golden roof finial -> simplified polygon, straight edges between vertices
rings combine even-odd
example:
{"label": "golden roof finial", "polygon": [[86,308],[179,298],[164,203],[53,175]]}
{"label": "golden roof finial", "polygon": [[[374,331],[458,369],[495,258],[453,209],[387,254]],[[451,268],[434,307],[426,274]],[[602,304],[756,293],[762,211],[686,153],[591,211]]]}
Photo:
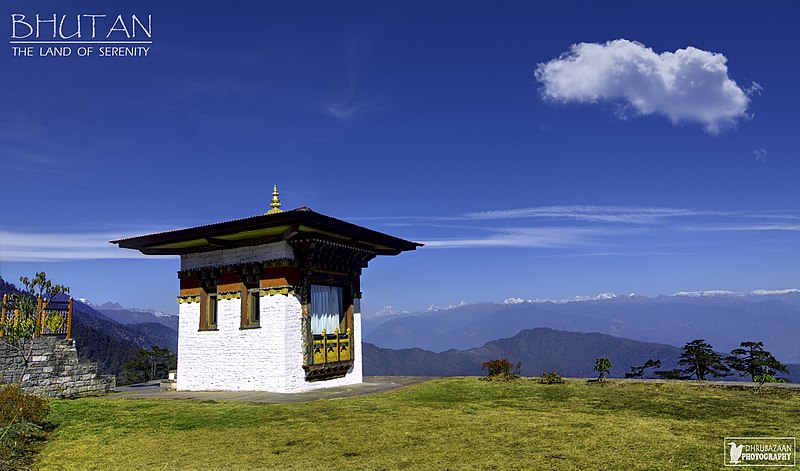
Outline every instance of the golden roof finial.
{"label": "golden roof finial", "polygon": [[273,193],[272,194],[272,198],[270,206],[272,208],[265,214],[270,214],[282,212],[281,208],[281,204],[279,200],[278,195],[277,185],[274,185]]}

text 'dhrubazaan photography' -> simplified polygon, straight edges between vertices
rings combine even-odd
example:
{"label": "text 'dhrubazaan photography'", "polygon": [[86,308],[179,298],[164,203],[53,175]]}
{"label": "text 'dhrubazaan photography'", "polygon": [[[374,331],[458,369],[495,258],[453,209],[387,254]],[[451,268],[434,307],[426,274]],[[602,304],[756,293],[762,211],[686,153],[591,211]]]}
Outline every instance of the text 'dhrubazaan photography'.
{"label": "text 'dhrubazaan photography'", "polygon": [[80,13],[74,14],[11,13],[10,18],[10,38],[9,43],[13,57],[100,57],[104,58],[137,57],[149,57],[153,42],[152,14],[129,14]]}
{"label": "text 'dhrubazaan photography'", "polygon": [[796,437],[725,437],[724,442],[724,466],[787,466],[794,467],[796,463]]}

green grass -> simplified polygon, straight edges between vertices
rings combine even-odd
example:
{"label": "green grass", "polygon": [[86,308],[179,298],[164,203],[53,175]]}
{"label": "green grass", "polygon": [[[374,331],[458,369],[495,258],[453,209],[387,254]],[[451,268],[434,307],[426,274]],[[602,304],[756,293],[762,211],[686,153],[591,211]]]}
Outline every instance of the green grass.
{"label": "green grass", "polygon": [[755,396],[751,390],[690,385],[617,382],[596,385],[574,380],[562,385],[542,385],[530,379],[507,383],[481,381],[476,378],[449,378],[381,394],[343,399],[291,404],[262,404],[181,400],[134,400],[99,398],[53,401],[51,417],[56,427],[36,462],[40,469],[544,469],[721,469],[724,436],[800,436],[800,392],[770,388]]}

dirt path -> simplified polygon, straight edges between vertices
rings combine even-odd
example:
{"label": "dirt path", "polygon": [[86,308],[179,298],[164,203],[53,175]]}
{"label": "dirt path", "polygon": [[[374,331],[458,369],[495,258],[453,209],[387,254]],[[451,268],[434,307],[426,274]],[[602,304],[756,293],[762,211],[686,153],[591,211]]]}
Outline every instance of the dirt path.
{"label": "dirt path", "polygon": [[383,392],[428,381],[436,377],[402,376],[365,377],[362,384],[329,388],[307,392],[287,394],[255,391],[207,391],[201,392],[179,391],[161,391],[158,381],[134,385],[116,387],[116,392],[106,397],[135,399],[142,398],[196,399],[205,400],[219,400],[253,402],[276,403],[306,402],[324,399],[335,399]]}

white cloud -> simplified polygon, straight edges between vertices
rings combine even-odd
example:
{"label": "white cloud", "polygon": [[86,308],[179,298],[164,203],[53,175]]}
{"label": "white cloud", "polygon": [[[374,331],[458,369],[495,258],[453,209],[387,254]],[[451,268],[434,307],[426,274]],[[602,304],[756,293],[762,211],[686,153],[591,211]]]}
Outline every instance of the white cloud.
{"label": "white cloud", "polygon": [[778,222],[774,223],[750,224],[740,224],[736,223],[726,224],[708,224],[701,226],[689,226],[681,227],[681,230],[699,232],[727,232],[750,231],[779,231],[800,232],[800,224],[792,223],[785,223]]}
{"label": "white cloud", "polygon": [[439,239],[423,240],[425,246],[431,248],[498,248],[503,247],[526,248],[551,248],[573,246],[596,245],[599,241],[598,236],[609,234],[609,230],[604,229],[573,227],[554,227],[524,228],[506,228],[496,229],[494,234],[484,237]]}
{"label": "white cloud", "polygon": [[350,119],[360,117],[361,115],[375,111],[381,108],[382,104],[378,101],[369,101],[360,97],[349,96],[339,101],[333,102],[323,105],[323,113],[339,119]]}
{"label": "white cloud", "polygon": [[[594,103],[604,101],[620,104],[624,114],[647,115],[655,114],[666,116],[674,123],[695,122],[702,124],[708,132],[715,133],[745,117],[749,102],[748,91],[740,87],[728,76],[727,59],[724,55],[691,47],[670,52],[657,53],[640,43],[623,39],[602,43],[581,43],[572,45],[569,50],[558,58],[537,65],[535,77],[543,85],[542,92],[545,99],[560,102]],[[750,90],[757,94],[762,88],[754,83]]]}
{"label": "white cloud", "polygon": [[120,234],[102,233],[41,233],[0,231],[0,260],[8,262],[46,262],[76,260],[102,259],[139,258],[145,257],[137,251],[121,249],[109,243],[110,240],[119,238]]}
{"label": "white cloud", "polygon": [[[521,219],[538,219],[567,222],[572,221],[584,223],[600,223],[605,227],[620,227],[666,225],[675,228],[698,230],[702,227],[711,227],[707,230],[725,230],[711,224],[715,221],[738,222],[755,219],[769,220],[770,222],[760,227],[767,230],[794,230],[800,217],[800,210],[774,210],[764,209],[757,212],[737,210],[710,210],[687,208],[629,206],[562,205],[507,209],[500,209],[466,213],[458,215],[394,216],[348,217],[347,220],[375,221],[389,221],[382,224],[389,227],[426,227],[457,230],[485,230],[496,233],[504,231],[496,226],[475,226],[474,223],[501,221],[511,222]],[[706,221],[706,226],[681,226],[697,220]],[[462,224],[439,223],[439,221],[458,221]],[[748,223],[743,227],[751,227]]]}
{"label": "white cloud", "polygon": [[[721,210],[644,206],[558,205],[511,209],[500,209],[454,215],[354,218],[387,221],[382,225],[403,228],[406,238],[424,243],[426,249],[493,249],[500,248],[543,249],[536,257],[608,257],[697,256],[698,250],[686,248],[716,242],[711,234],[722,233],[760,233],[769,238],[768,233],[794,235],[800,232],[800,210],[772,210],[746,211],[733,209]],[[688,233],[707,233],[710,237],[686,239]],[[671,233],[677,237],[676,242],[662,243],[666,233]],[[547,225],[537,227],[541,222]]]}
{"label": "white cloud", "polygon": [[582,221],[641,224],[650,224],[659,222],[666,218],[686,216],[694,216],[704,213],[689,209],[654,207],[604,206],[571,205],[567,206],[551,206],[513,209],[497,210],[469,213],[464,215],[464,219],[488,220],[499,219],[539,218],[575,220]]}
{"label": "white cloud", "polygon": [[345,49],[345,73],[344,90],[322,105],[323,113],[339,119],[353,119],[380,109],[386,105],[385,100],[369,92],[365,86],[368,58],[368,45],[364,39],[354,38],[346,42]]}
{"label": "white cloud", "polygon": [[540,219],[567,220],[612,223],[647,224],[658,224],[669,218],[701,216],[730,216],[734,213],[719,211],[702,211],[694,209],[659,207],[620,206],[577,205],[559,205],[555,206],[546,206],[482,211],[450,216],[391,216],[351,217],[346,219],[370,221],[375,220],[392,220],[391,226],[411,226],[426,222],[425,226],[458,229],[466,226],[435,224],[429,221],[473,221],[527,219],[536,218]]}
{"label": "white cloud", "polygon": [[762,162],[766,161],[767,152],[766,150],[762,148],[763,149],[758,149],[753,151],[753,153],[755,160]]}

